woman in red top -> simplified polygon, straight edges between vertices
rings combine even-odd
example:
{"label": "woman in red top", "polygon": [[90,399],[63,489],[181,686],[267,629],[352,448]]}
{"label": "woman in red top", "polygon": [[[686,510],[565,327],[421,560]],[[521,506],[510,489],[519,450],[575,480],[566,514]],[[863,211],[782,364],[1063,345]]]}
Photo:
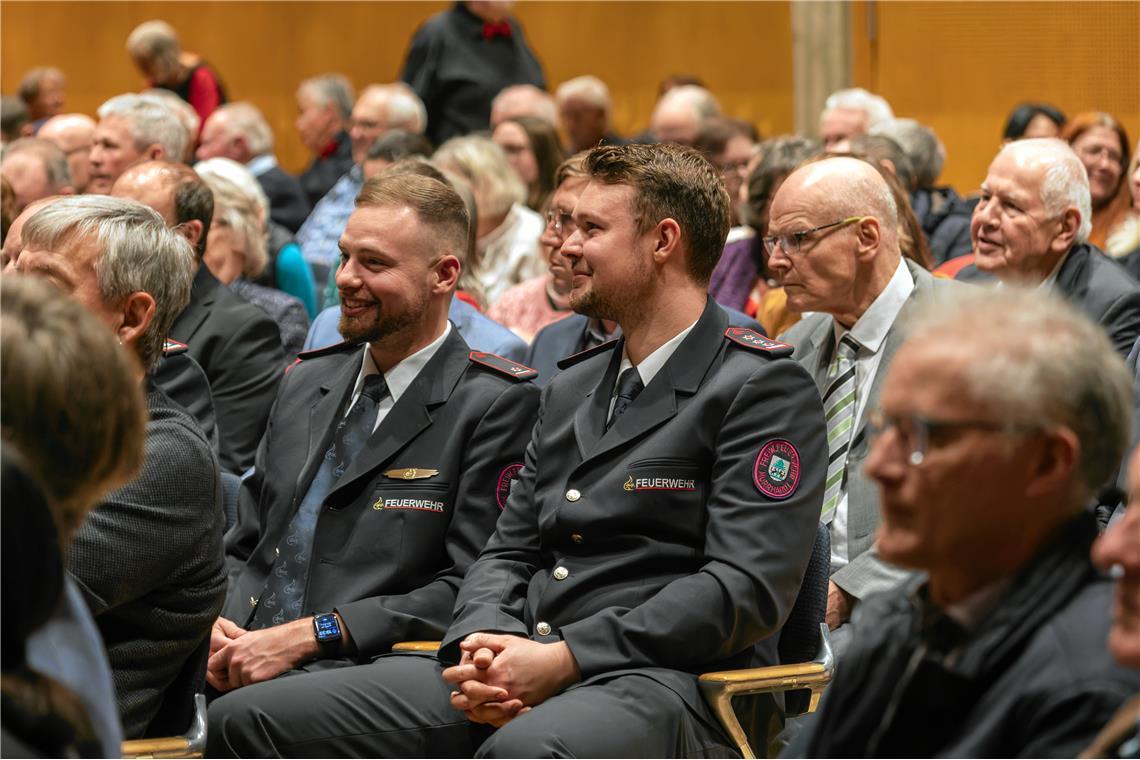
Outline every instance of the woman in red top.
{"label": "woman in red top", "polygon": [[196,54],[182,51],[176,30],[164,21],[152,20],[139,25],[132,32],[128,38],[127,49],[139,71],[148,79],[152,87],[159,87],[173,91],[194,108],[202,125],[216,108],[226,102],[224,89],[217,74]]}

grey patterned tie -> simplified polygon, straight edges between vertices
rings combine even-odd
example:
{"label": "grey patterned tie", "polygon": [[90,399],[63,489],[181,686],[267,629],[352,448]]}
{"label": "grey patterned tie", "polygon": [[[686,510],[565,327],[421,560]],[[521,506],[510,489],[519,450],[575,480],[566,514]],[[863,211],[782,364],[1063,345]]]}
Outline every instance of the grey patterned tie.
{"label": "grey patterned tie", "polygon": [[630,366],[620,375],[617,385],[617,396],[609,419],[606,425],[606,430],[613,426],[617,420],[629,407],[644,388],[644,385],[636,368]]}
{"label": "grey patterned tie", "polygon": [[838,343],[828,374],[828,387],[823,397],[827,429],[829,457],[825,486],[825,495],[821,515],[821,522],[830,523],[841,500],[845,485],[846,459],[855,419],[856,403],[856,374],[855,363],[860,344],[849,334],[845,334]]}
{"label": "grey patterned tie", "polygon": [[290,523],[276,560],[259,599],[249,629],[254,630],[282,624],[299,618],[303,607],[304,593],[317,520],[323,503],[351,461],[359,452],[371,434],[375,423],[378,403],[388,391],[382,375],[373,373],[365,378],[361,394],[348,413],[337,425],[332,440],[301,504]]}

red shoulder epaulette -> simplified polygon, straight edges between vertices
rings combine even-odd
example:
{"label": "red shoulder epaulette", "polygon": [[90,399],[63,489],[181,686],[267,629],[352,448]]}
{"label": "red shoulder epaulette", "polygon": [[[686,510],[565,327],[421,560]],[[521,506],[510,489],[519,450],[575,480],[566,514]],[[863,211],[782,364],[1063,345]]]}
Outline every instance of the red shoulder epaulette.
{"label": "red shoulder epaulette", "polygon": [[347,349],[356,349],[360,346],[359,342],[344,341],[340,343],[330,345],[302,352],[298,354],[298,360],[306,360],[342,352]]}
{"label": "red shoulder epaulette", "polygon": [[751,329],[738,327],[728,327],[725,332],[725,337],[732,342],[758,352],[766,354],[774,358],[789,357],[793,354],[794,349],[792,345],[768,338]]}
{"label": "red shoulder epaulette", "polygon": [[589,357],[608,349],[612,348],[618,341],[614,339],[565,357],[557,362],[557,366],[561,369],[565,369]]}
{"label": "red shoulder epaulette", "polygon": [[163,356],[166,357],[176,356],[188,351],[188,346],[185,344],[167,337],[164,341],[163,348]]}
{"label": "red shoulder epaulette", "polygon": [[474,363],[492,370],[518,381],[530,380],[538,376],[538,372],[534,369],[492,353],[477,351],[470,351],[469,360]]}

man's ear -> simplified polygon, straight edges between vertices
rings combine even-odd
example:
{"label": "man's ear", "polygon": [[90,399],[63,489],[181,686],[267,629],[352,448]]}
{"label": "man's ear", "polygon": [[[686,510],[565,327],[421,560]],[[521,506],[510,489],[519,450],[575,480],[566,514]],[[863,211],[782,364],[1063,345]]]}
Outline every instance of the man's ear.
{"label": "man's ear", "polygon": [[677,256],[681,246],[682,232],[679,224],[673,218],[666,218],[659,222],[651,233],[654,237],[654,247],[652,253],[654,263],[660,265],[664,264],[671,258]]}
{"label": "man's ear", "polygon": [[200,220],[195,219],[180,223],[174,227],[174,231],[188,240],[194,252],[196,259],[198,255],[198,247],[202,238],[203,228],[203,224]]}
{"label": "man's ear", "polygon": [[1062,253],[1068,250],[1075,242],[1081,223],[1080,212],[1076,209],[1070,208],[1063,213],[1059,221],[1060,227],[1050,244],[1050,251],[1058,253]]}
{"label": "man's ear", "polygon": [[170,158],[166,153],[164,148],[160,143],[155,143],[150,145],[142,152],[143,160],[166,160]]}
{"label": "man's ear", "polygon": [[882,240],[881,221],[874,217],[866,217],[854,224],[857,243],[856,258],[860,260],[868,260],[876,255],[881,246]]}
{"label": "man's ear", "polygon": [[435,264],[436,281],[432,288],[433,292],[451,292],[456,289],[461,268],[461,263],[455,255],[445,254]]}
{"label": "man's ear", "polygon": [[1032,497],[1054,494],[1067,488],[1074,477],[1074,472],[1079,466],[1081,447],[1080,441],[1075,433],[1066,426],[1044,432],[1039,448],[1033,454],[1029,461],[1034,464],[1026,495]]}
{"label": "man's ear", "polygon": [[122,322],[116,330],[116,335],[120,342],[133,348],[145,333],[154,319],[156,304],[152,295],[142,291],[137,291],[130,294],[124,299],[121,311]]}

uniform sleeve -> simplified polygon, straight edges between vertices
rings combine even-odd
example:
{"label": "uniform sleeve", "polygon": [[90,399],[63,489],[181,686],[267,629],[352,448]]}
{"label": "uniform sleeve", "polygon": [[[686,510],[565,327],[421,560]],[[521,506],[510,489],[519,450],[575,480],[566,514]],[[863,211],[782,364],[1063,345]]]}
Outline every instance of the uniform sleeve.
{"label": "uniform sleeve", "polygon": [[233,326],[233,332],[219,352],[210,378],[220,442],[220,458],[223,468],[241,475],[253,462],[257,447],[263,433],[285,362],[279,329],[272,320],[258,312],[257,317]]}
{"label": "uniform sleeve", "polygon": [[537,465],[536,443],[541,433],[544,405],[540,405],[536,421],[526,449],[523,468],[512,488],[503,512],[487,545],[463,582],[455,607],[454,619],[445,636],[439,651],[440,660],[455,662],[459,657],[458,643],[469,634],[482,631],[528,635],[524,620],[527,590],[532,576],[541,565],[540,536],[534,492]]}
{"label": "uniform sleeve", "polygon": [[[176,422],[166,420],[150,423],[141,475],[130,484],[112,493],[106,500],[90,512],[76,534],[68,554],[68,569],[77,581],[95,617],[140,598],[169,583],[171,575],[186,562],[188,543],[200,540],[204,524],[213,525],[222,520],[221,489],[217,463],[204,438]],[[203,519],[203,515],[216,515],[216,519]]]}
{"label": "uniform sleeve", "polygon": [[[790,612],[808,564],[822,504],[827,457],[825,421],[817,389],[807,372],[794,361],[766,361],[742,386],[724,418],[706,422],[719,430],[706,509],[705,565],[699,572],[674,580],[641,605],[627,610],[610,608],[561,627],[561,633],[580,666],[583,678],[623,668],[660,667],[688,670],[738,653],[779,630]],[[775,445],[799,467],[798,480],[789,491],[780,491],[791,476],[770,477],[770,456],[757,468],[762,452],[772,452]]]}
{"label": "uniform sleeve", "polygon": [[365,659],[388,651],[393,643],[403,640],[438,639],[448,626],[459,586],[493,530],[501,512],[496,495],[499,476],[510,466],[520,463],[537,412],[539,392],[530,382],[510,385],[486,410],[466,447],[466,455],[459,469],[455,508],[445,539],[445,548],[450,564],[429,583],[408,593],[372,597],[337,607],[360,658]]}

